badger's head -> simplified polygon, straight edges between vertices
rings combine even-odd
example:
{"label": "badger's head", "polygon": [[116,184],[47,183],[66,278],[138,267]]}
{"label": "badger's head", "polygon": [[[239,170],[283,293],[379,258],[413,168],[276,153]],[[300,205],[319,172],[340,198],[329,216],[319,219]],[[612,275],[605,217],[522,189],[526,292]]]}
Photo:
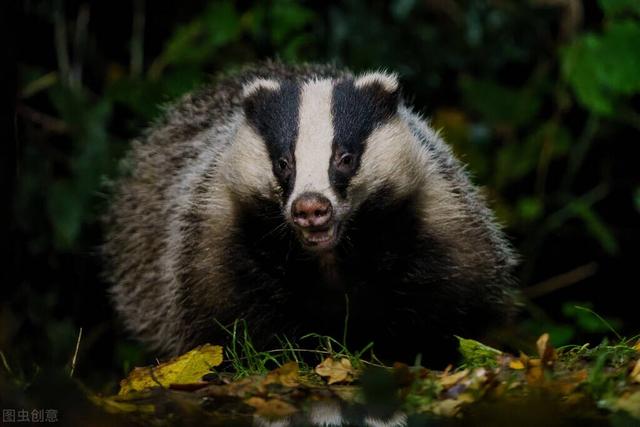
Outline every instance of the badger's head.
{"label": "badger's head", "polygon": [[374,194],[383,190],[397,194],[404,192],[415,182],[410,165],[415,159],[419,144],[399,115],[399,85],[395,75],[375,72],[356,78],[310,80],[302,83],[289,80],[257,79],[246,84],[243,91],[244,117],[232,148],[231,160],[235,184],[242,181],[245,195],[249,197],[253,194],[279,203],[284,218],[295,231],[303,247],[311,251],[319,252],[331,250],[338,244],[349,219],[362,203]]}

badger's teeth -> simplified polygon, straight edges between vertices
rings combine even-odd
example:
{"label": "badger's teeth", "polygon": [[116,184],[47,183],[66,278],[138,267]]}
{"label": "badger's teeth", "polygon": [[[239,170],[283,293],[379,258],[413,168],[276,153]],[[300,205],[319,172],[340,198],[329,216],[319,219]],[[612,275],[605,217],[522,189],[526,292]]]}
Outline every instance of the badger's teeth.
{"label": "badger's teeth", "polygon": [[322,243],[330,241],[334,238],[334,226],[332,226],[325,230],[319,231],[315,231],[303,230],[302,233],[304,237],[308,242],[315,243]]}

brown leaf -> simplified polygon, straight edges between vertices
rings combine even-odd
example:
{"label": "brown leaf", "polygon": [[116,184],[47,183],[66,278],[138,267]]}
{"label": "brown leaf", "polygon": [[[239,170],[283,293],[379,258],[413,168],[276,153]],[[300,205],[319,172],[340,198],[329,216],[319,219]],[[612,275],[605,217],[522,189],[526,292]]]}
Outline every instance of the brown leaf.
{"label": "brown leaf", "polygon": [[323,361],[323,362],[316,366],[315,372],[322,377],[326,377],[329,385],[341,382],[350,382],[354,380],[355,372],[348,358],[342,358],[338,360],[333,360],[330,356]]}
{"label": "brown leaf", "polygon": [[556,359],[557,355],[555,350],[549,341],[549,334],[547,333],[542,334],[537,341],[537,349],[543,366],[551,366]]}
{"label": "brown leaf", "polygon": [[533,359],[528,359],[527,364],[527,366],[532,367],[538,367],[542,366],[541,359],[535,358],[531,358]]}
{"label": "brown leaf", "polygon": [[574,392],[588,377],[588,372],[585,368],[566,377],[561,380],[557,381],[550,385],[553,389],[555,391],[562,395],[567,396]]}
{"label": "brown leaf", "polygon": [[287,387],[297,387],[299,384],[299,368],[296,362],[292,361],[287,363],[272,371],[268,373],[263,383],[264,385],[275,383],[281,384]]}
{"label": "brown leaf", "polygon": [[544,378],[544,374],[542,366],[541,359],[530,359],[527,361],[526,380],[529,385],[537,385],[541,384]]}
{"label": "brown leaf", "polygon": [[396,382],[400,387],[407,387],[411,385],[415,379],[416,376],[411,371],[408,365],[403,363],[395,362],[393,365],[393,375]]}
{"label": "brown leaf", "polygon": [[456,384],[463,379],[469,374],[468,368],[463,370],[449,375],[446,371],[441,377],[440,384],[445,388],[451,387]]}

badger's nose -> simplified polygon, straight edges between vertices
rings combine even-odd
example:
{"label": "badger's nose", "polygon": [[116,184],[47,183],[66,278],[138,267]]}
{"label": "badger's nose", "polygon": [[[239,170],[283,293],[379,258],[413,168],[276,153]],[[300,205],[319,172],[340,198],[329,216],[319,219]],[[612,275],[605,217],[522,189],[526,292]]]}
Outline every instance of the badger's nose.
{"label": "badger's nose", "polygon": [[314,227],[321,227],[325,225],[331,220],[332,214],[332,206],[329,200],[321,194],[315,193],[305,193],[298,197],[292,204],[292,217],[295,224],[301,227],[307,228]]}

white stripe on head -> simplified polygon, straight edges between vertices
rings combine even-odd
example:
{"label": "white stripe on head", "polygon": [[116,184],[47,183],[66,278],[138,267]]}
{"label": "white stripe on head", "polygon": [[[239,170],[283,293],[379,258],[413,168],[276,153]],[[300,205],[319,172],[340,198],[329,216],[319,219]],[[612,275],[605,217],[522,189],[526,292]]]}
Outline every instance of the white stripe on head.
{"label": "white stripe on head", "polygon": [[305,192],[316,192],[322,194],[330,200],[335,207],[336,198],[333,192],[329,178],[329,169],[332,153],[332,146],[334,133],[332,119],[331,106],[333,83],[329,80],[313,80],[302,85],[300,103],[298,136],[295,147],[295,162],[296,174],[294,187],[288,202],[289,209],[292,201]]}

